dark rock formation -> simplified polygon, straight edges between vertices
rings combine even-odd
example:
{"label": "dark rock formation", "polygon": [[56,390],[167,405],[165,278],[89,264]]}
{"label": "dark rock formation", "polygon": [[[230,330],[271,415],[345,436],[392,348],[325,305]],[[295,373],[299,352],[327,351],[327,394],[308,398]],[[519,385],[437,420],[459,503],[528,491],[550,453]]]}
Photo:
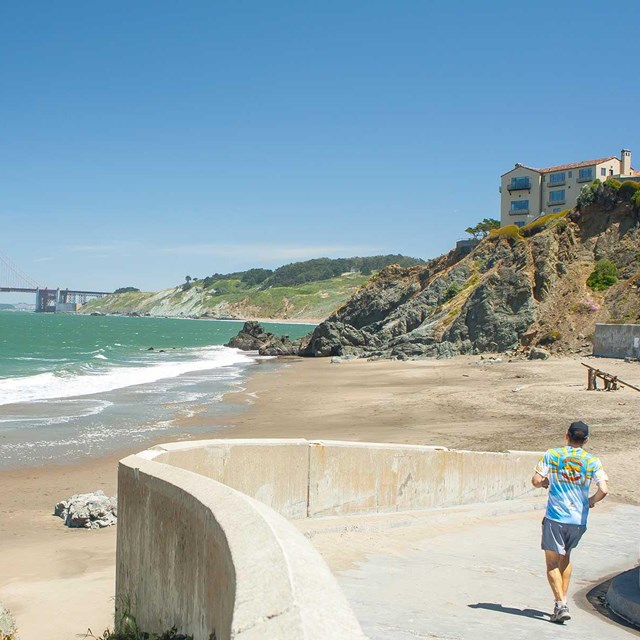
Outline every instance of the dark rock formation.
{"label": "dark rock formation", "polygon": [[256,321],[247,321],[240,332],[233,338],[225,346],[246,351],[258,351],[260,355],[275,356],[294,355],[298,355],[303,344],[306,344],[308,337],[294,341],[289,340],[289,336],[285,335],[280,337],[270,332],[266,332],[260,324]]}
{"label": "dark rock formation", "polygon": [[529,360],[544,360],[549,359],[550,355],[549,351],[539,347],[535,347],[530,350],[529,356]]}
{"label": "dark rock formation", "polygon": [[[249,323],[230,345],[274,355],[297,353],[303,356],[420,358],[512,351],[524,352],[539,345],[549,346],[559,353],[589,353],[590,349],[583,337],[593,333],[595,322],[640,321],[640,242],[636,218],[640,215],[630,204],[618,204],[617,208],[590,206],[578,215],[536,221],[515,234],[508,229],[484,240],[470,251],[454,250],[423,265],[405,268],[392,264],[375,276],[344,305],[317,327],[309,338],[295,345],[265,332],[255,323]],[[619,283],[603,294],[596,294],[587,287],[586,280],[596,261],[605,258],[617,264]]]}

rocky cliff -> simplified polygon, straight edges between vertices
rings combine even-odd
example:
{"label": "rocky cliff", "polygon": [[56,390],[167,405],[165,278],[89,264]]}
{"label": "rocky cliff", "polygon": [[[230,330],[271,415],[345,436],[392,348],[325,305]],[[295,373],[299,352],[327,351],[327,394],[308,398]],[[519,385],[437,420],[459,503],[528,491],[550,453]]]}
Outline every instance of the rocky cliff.
{"label": "rocky cliff", "polygon": [[[316,329],[301,354],[311,356],[350,355],[408,358],[436,357],[527,349],[540,344],[558,353],[590,352],[595,322],[640,322],[640,241],[638,237],[640,214],[632,202],[623,200],[606,188],[598,187],[599,192],[583,210],[546,216],[522,228],[511,226],[497,230],[466,255],[453,251],[422,266],[403,268],[392,266],[383,270]],[[615,263],[618,281],[601,292],[586,285],[599,260]]]}

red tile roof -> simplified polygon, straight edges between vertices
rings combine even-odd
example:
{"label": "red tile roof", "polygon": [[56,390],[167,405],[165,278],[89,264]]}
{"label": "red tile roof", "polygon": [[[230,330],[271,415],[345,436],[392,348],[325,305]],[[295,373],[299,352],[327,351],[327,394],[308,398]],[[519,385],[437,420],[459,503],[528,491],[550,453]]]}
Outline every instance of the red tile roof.
{"label": "red tile roof", "polygon": [[521,168],[527,169],[542,174],[566,170],[583,167],[591,166],[609,161],[610,160],[620,160],[615,155],[607,157],[567,164],[543,168],[536,168],[521,164],[522,163],[517,163],[514,168],[501,175],[501,178],[516,169]]}
{"label": "red tile roof", "polygon": [[583,167],[590,166],[606,162],[610,160],[620,160],[615,156],[611,156],[602,158],[574,163],[561,165],[538,169],[533,170],[543,173],[547,173]]}

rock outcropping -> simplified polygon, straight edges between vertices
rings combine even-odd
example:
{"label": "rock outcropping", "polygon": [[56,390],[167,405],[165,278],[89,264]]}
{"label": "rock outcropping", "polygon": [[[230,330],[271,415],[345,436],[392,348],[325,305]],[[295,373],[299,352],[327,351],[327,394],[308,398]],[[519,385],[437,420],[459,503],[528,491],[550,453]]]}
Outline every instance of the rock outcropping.
{"label": "rock outcropping", "polygon": [[273,356],[298,355],[303,347],[308,341],[308,336],[291,342],[288,334],[280,337],[270,332],[266,332],[260,324],[256,321],[247,321],[240,332],[225,346],[239,349],[247,351],[258,351],[260,355]]}
{"label": "rock outcropping", "polygon": [[[563,354],[591,353],[591,337],[597,322],[640,322],[640,212],[634,204],[618,197],[607,187],[599,187],[602,198],[578,212],[566,212],[543,217],[520,229],[513,225],[498,230],[468,253],[452,251],[423,265],[407,268],[389,266],[376,275],[346,303],[316,328],[308,341],[296,352],[305,356],[340,356],[385,357],[403,359],[514,351],[529,352],[533,347],[544,346],[548,352]],[[586,284],[598,261],[604,259],[616,265],[619,282],[605,290],[594,290]],[[543,353],[536,351],[532,357],[544,357]]]}
{"label": "rock outcropping", "polygon": [[73,528],[102,528],[117,524],[117,499],[107,497],[101,489],[93,493],[79,494],[71,496],[68,500],[59,502],[55,507],[54,514],[62,518],[66,526]]}

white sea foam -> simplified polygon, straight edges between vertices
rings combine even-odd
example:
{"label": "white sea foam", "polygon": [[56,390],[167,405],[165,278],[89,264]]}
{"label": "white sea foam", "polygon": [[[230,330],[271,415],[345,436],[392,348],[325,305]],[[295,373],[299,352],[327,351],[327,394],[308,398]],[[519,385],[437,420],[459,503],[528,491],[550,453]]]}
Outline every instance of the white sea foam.
{"label": "white sea foam", "polygon": [[98,359],[107,360],[107,357],[99,353],[99,354],[94,355],[93,358]]}
{"label": "white sea foam", "polygon": [[[190,372],[210,370],[237,364],[252,364],[256,360],[235,349],[216,346],[189,351],[189,359],[171,360],[163,360],[149,363],[144,366],[119,366],[109,365],[102,371],[87,371],[83,373],[57,374],[49,372],[31,376],[0,379],[0,405],[56,398],[65,398],[95,394],[133,386],[151,383],[164,379],[170,379]],[[231,377],[236,377],[240,373],[231,369]]]}
{"label": "white sea foam", "polygon": [[50,412],[58,405],[66,411],[61,415],[56,415],[38,416],[22,414],[0,418],[0,424],[28,423],[27,427],[37,427],[54,425],[67,423],[78,418],[88,417],[97,415],[114,403],[106,400],[90,399],[66,400],[59,400],[35,401],[29,405],[33,408],[39,404],[45,405]]}

